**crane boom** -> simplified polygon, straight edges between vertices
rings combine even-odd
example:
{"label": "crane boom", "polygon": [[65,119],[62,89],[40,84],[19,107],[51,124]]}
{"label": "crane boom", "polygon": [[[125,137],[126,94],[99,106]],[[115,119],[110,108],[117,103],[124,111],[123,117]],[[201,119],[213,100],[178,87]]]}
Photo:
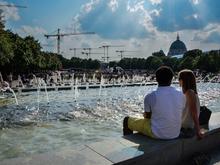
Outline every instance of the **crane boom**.
{"label": "crane boom", "polygon": [[23,8],[27,8],[27,6],[15,5],[9,4],[5,4],[7,5],[0,4],[0,7],[4,7],[4,6],[8,7],[12,7]]}
{"label": "crane boom", "polygon": [[128,52],[140,52],[138,51],[134,51],[122,50],[116,50],[117,53],[120,53],[121,60],[123,57],[123,53]]}
{"label": "crane boom", "polygon": [[[73,33],[63,34],[59,34],[60,38],[61,37],[72,35],[76,35],[89,34],[96,34],[93,32],[82,32],[80,33]],[[52,37],[58,37],[58,34],[54,34],[50,35],[45,34],[44,36],[47,38]]]}
{"label": "crane boom", "polygon": [[104,45],[99,48],[104,48],[104,58],[103,56],[104,62],[106,58],[107,62],[108,62],[109,58],[110,58],[108,54],[108,51],[109,47],[124,47],[124,45]]}
{"label": "crane boom", "polygon": [[95,32],[81,32],[77,33],[73,33],[65,34],[61,34],[62,38],[63,36],[76,35],[84,35],[95,34]]}
{"label": "crane boom", "polygon": [[56,37],[57,39],[57,53],[60,54],[60,45],[61,37],[73,35],[84,35],[95,34],[95,32],[86,32],[72,33],[60,33],[60,29],[58,29],[57,32],[57,34],[49,34],[51,35],[47,34],[44,35],[47,39],[51,37]]}
{"label": "crane boom", "polygon": [[94,49],[101,49],[99,48],[92,48],[86,47],[84,48],[71,48],[68,50],[73,51],[74,51],[74,57],[76,57],[76,50],[80,50],[89,51],[90,54],[91,52],[91,50]]}

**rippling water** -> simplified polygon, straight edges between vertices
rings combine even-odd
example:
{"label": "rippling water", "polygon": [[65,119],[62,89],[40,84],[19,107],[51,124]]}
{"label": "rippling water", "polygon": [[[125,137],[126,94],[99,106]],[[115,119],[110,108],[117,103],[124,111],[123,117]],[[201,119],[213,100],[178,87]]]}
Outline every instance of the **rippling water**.
{"label": "rippling water", "polygon": [[[57,150],[62,147],[84,144],[102,140],[110,137],[118,137],[122,135],[122,121],[124,117],[128,115],[137,116],[141,116],[143,109],[143,99],[145,94],[154,90],[157,86],[143,86],[139,87],[127,87],[102,89],[100,96],[99,93],[99,89],[92,89],[79,91],[79,94],[76,100],[74,90],[66,91],[57,91],[49,92],[49,103],[47,103],[46,92],[40,92],[39,107],[38,104],[38,96],[37,92],[24,93],[17,96],[18,98],[19,106],[13,105],[14,99],[6,106],[0,107],[0,160],[8,158],[23,156],[34,153],[40,153],[53,150]],[[220,106],[220,84],[207,83],[203,84],[198,84],[199,93],[201,105],[206,105],[214,112],[220,111],[218,107]]]}

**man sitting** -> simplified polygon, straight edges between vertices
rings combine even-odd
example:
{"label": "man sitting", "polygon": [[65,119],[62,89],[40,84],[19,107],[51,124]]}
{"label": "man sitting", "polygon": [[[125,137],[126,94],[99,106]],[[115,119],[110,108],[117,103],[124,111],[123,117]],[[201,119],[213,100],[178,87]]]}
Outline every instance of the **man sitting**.
{"label": "man sitting", "polygon": [[170,86],[172,81],[173,75],[174,75],[172,69],[166,66],[161,66],[163,67],[158,68],[156,72],[156,81],[158,82],[158,86],[156,90],[146,95],[144,99],[144,118],[125,117],[123,125],[124,126],[123,131],[124,135],[130,134],[136,131],[152,138],[163,139],[173,139],[178,137],[180,133],[181,125],[181,121],[182,113],[184,109],[186,100],[185,101],[185,97],[181,91],[177,91],[175,88]]}

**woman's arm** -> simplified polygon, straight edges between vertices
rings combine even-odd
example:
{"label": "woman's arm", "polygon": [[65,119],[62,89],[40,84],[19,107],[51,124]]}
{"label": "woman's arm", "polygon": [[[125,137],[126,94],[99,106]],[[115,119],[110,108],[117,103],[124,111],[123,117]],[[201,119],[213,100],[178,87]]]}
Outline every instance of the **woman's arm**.
{"label": "woman's arm", "polygon": [[199,120],[198,116],[197,107],[197,101],[195,92],[193,90],[189,90],[185,93],[186,95],[186,101],[188,105],[190,113],[194,122],[194,123],[196,130],[197,137],[201,139],[203,136],[203,135],[200,130]]}

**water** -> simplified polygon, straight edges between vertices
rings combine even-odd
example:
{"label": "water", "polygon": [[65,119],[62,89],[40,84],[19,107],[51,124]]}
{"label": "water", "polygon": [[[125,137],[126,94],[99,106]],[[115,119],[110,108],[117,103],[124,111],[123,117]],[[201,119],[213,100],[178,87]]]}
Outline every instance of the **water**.
{"label": "water", "polygon": [[[156,86],[143,86],[139,87],[104,88],[103,87],[100,98],[99,94],[99,89],[80,90],[80,95],[75,102],[74,100],[72,90],[66,91],[53,91],[49,92],[50,98],[50,104],[47,104],[44,91],[39,93],[39,110],[37,102],[36,92],[24,93],[17,96],[19,102],[19,106],[16,106],[13,102],[6,106],[0,107],[0,160],[8,158],[19,157],[31,154],[57,150],[63,147],[84,144],[102,140],[107,138],[118,137],[122,136],[122,121],[124,117],[128,115],[133,116],[141,116],[143,109],[143,104],[144,94],[156,89]],[[202,105],[207,105],[211,110],[215,112],[219,111],[220,101],[220,84],[214,84],[200,83],[198,85],[201,102]]]}
{"label": "water", "polygon": [[[9,91],[13,94],[15,101],[16,105],[18,105],[18,102],[17,97],[13,89],[11,89],[9,85],[6,81],[2,81],[4,85],[4,87],[2,88],[0,88],[0,92],[3,92]],[[0,74],[0,78],[1,80],[1,76]],[[1,82],[0,81],[0,83],[1,83]],[[3,93],[3,94],[4,94],[5,93]]]}

